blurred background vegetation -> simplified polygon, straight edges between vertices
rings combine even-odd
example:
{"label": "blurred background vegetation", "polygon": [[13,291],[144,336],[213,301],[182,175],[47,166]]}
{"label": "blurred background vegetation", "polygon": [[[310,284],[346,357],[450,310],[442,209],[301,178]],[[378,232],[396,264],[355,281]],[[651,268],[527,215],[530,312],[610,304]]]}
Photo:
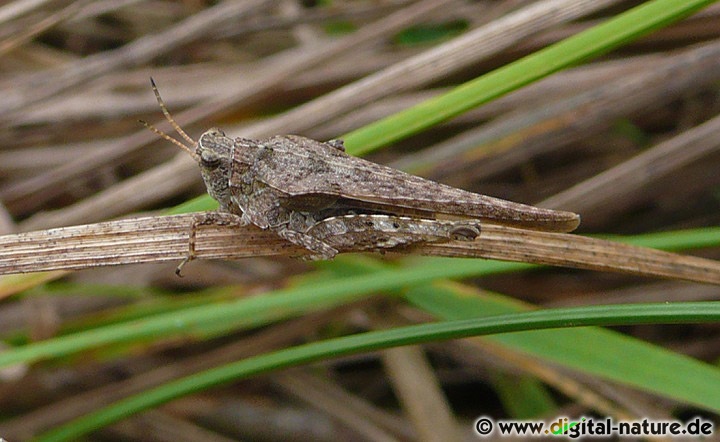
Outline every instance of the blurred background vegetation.
{"label": "blurred background vegetation", "polygon": [[[582,214],[581,234],[640,234],[669,231],[660,239],[684,238],[672,247],[711,259],[720,257],[716,227],[720,218],[720,131],[718,87],[720,76],[720,8],[711,1],[524,0],[396,0],[312,1],[14,0],[0,6],[0,229],[9,233],[96,222],[141,213],[163,214],[173,206],[210,211],[197,168],[187,155],[138,124],[142,118],[169,132],[148,83],[151,75],[178,122],[193,138],[214,125],[231,135],[257,138],[290,132],[318,139],[345,138],[350,153],[475,192]],[[717,418],[720,411],[718,323],[590,328],[527,332],[363,353],[231,382],[234,374],[213,382],[207,370],[291,346],[349,334],[441,320],[477,318],[544,308],[583,306],[590,316],[595,305],[703,301],[709,310],[720,292],[715,286],[623,275],[472,260],[343,256],[331,262],[311,264],[287,258],[252,258],[234,262],[192,261],[179,279],[173,273],[176,263],[110,267],[75,272],[13,276],[0,280],[0,437],[23,441],[77,418],[86,419],[61,437],[71,439],[98,427],[86,440],[473,440],[472,424],[479,415],[517,419],[588,415],[656,419]],[[547,54],[542,49],[623,16],[632,18]],[[102,417],[91,413],[133,396],[146,405],[127,400]],[[286,358],[259,372],[290,364]],[[139,414],[154,401],[167,403]],[[534,55],[526,65],[512,63]]]}

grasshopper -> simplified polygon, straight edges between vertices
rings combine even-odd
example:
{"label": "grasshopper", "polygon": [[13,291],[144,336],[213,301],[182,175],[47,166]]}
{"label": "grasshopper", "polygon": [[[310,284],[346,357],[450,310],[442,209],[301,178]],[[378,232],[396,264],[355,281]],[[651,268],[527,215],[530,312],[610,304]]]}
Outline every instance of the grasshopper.
{"label": "grasshopper", "polygon": [[[219,204],[219,212],[235,215],[238,223],[271,230],[281,237],[308,250],[308,259],[332,259],[340,250],[383,250],[412,243],[457,240],[471,241],[480,235],[482,221],[528,229],[557,232],[570,232],[579,225],[579,215],[570,212],[545,209],[474,193],[435,182],[347,154],[341,140],[322,142],[296,135],[281,135],[259,140],[244,138],[231,138],[217,128],[205,131],[196,142],[180,128],[168,111],[152,78],[153,91],[166,118],[181,137],[187,141],[187,145],[143,122],[149,128],[189,153],[198,164],[208,192]],[[190,255],[183,263],[192,258],[192,233]]]}

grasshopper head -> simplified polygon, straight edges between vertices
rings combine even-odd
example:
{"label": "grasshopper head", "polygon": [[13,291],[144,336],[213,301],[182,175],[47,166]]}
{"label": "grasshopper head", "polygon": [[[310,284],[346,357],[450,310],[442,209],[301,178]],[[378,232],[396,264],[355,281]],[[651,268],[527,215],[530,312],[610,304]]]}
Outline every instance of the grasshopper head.
{"label": "grasshopper head", "polygon": [[197,143],[195,151],[196,159],[200,167],[202,176],[209,194],[220,203],[222,209],[228,209],[233,206],[230,199],[229,181],[232,171],[234,141],[230,138],[226,136],[224,132],[214,127],[202,134]]}

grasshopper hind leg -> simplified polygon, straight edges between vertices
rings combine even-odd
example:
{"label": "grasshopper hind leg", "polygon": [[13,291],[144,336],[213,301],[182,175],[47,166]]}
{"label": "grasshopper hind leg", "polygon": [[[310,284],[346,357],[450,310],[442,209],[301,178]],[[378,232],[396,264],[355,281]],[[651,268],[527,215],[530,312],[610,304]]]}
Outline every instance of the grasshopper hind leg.
{"label": "grasshopper hind leg", "polygon": [[377,251],[381,252],[395,247],[404,246],[420,243],[457,241],[473,241],[480,235],[481,227],[479,221],[449,221],[429,219],[418,219],[392,215],[372,214],[349,214],[347,215],[329,217],[318,222],[307,230],[307,234],[337,249],[350,252],[355,251]]}
{"label": "grasshopper hind leg", "polygon": [[304,247],[311,252],[309,255],[303,256],[303,259],[314,260],[326,260],[334,258],[337,254],[338,250],[321,240],[308,234],[292,230],[286,227],[283,227],[276,230],[276,233],[281,237],[294,244]]}

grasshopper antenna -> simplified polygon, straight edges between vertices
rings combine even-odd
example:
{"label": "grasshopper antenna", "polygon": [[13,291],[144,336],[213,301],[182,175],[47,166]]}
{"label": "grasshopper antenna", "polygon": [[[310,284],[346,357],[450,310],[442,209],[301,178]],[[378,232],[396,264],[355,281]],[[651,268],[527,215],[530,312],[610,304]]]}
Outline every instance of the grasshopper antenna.
{"label": "grasshopper antenna", "polygon": [[153,78],[151,77],[150,79],[153,91],[156,97],[158,103],[164,115],[168,121],[176,131],[180,135],[192,145],[189,146],[179,141],[158,129],[144,120],[139,120],[144,126],[168,141],[169,141],[187,152],[197,161],[198,157],[193,148],[192,148],[196,143],[177,123],[173,118],[167,108],[158,90]]}

